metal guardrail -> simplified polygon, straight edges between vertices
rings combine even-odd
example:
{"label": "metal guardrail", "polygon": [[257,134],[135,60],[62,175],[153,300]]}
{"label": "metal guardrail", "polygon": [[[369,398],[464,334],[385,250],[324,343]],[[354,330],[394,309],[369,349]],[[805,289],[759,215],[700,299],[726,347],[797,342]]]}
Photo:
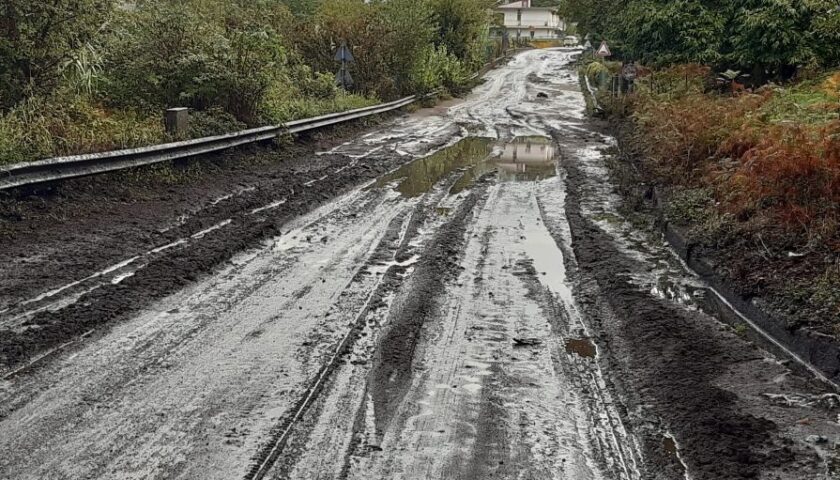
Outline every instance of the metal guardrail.
{"label": "metal guardrail", "polygon": [[[60,157],[0,167],[0,191],[18,187],[81,177],[201,155],[274,138],[284,134],[293,134],[338,124],[398,109],[437,93],[437,91],[426,95],[414,95],[391,102],[312,118],[293,121],[279,125],[262,127],[221,135],[122,150]],[[501,56],[469,79],[474,81],[507,56]],[[516,48],[508,54],[516,54]]]}
{"label": "metal guardrail", "polygon": [[386,103],[307,119],[292,121],[281,125],[261,127],[228,134],[123,150],[60,157],[0,167],[0,190],[109,172],[134,167],[142,166],[215,152],[242,145],[271,139],[286,133],[293,134],[337,124],[395,110],[410,104],[422,98],[415,95]]}

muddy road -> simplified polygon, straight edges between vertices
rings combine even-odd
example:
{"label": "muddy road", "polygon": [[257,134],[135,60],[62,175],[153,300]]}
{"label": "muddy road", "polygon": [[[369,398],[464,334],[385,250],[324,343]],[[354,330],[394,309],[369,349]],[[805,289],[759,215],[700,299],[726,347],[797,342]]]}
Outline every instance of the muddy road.
{"label": "muddy road", "polygon": [[803,365],[751,343],[743,333],[704,312],[708,291],[659,240],[635,229],[621,214],[604,159],[615,142],[588,122],[570,50],[528,50],[489,74],[468,98],[396,118],[309,151],[295,146],[292,156],[238,168],[225,164],[176,186],[107,186],[106,179],[78,181],[57,194],[27,198],[3,207],[2,289],[0,296],[0,478],[7,479],[397,479],[840,479],[840,397]]}

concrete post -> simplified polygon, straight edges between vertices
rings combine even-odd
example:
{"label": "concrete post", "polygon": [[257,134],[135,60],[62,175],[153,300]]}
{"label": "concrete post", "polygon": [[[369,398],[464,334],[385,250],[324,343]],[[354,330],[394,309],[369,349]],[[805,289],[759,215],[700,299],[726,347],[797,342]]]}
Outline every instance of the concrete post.
{"label": "concrete post", "polygon": [[165,127],[168,134],[178,137],[185,136],[187,132],[189,121],[188,108],[175,108],[167,109],[165,113]]}

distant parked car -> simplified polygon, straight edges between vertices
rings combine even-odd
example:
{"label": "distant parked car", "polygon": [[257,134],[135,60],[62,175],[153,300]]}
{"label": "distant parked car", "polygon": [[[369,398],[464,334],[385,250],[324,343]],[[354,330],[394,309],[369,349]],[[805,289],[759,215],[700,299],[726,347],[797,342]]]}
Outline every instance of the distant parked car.
{"label": "distant parked car", "polygon": [[565,36],[563,40],[563,45],[566,46],[576,46],[580,44],[580,41],[578,37],[573,35],[568,35],[570,36]]}

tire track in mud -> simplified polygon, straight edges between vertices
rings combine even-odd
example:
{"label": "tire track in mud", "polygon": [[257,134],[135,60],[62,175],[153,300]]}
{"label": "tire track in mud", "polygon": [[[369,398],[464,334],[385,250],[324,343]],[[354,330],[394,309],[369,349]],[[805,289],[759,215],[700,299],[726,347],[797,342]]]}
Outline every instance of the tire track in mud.
{"label": "tire track in mud", "polygon": [[[576,307],[566,305],[555,296],[549,288],[539,282],[539,276],[532,261],[520,262],[523,283],[528,290],[528,296],[540,306],[549,322],[553,333],[565,343],[566,357],[558,355],[554,358],[555,370],[570,381],[580,394],[585,406],[584,410],[589,430],[587,437],[593,444],[594,456],[605,472],[610,472],[610,479],[643,479],[644,462],[636,435],[629,432],[620,415],[620,405],[609,390],[598,362],[599,353],[589,330],[580,318],[574,318],[579,314]],[[584,345],[580,350],[571,345]],[[591,344],[593,351],[586,350]]]}
{"label": "tire track in mud", "polygon": [[[336,346],[334,352],[318,373],[311,385],[306,388],[301,398],[291,410],[292,414],[276,426],[269,435],[269,439],[261,450],[254,458],[252,467],[244,480],[262,480],[274,466],[275,461],[282,454],[293,428],[316,400],[344,356],[351,351],[363,328],[367,316],[371,310],[377,308],[381,302],[387,283],[392,280],[398,267],[391,266],[385,273],[375,286],[357,315],[347,333]],[[370,261],[387,260],[389,250],[393,251],[390,260],[395,261],[400,250],[399,246],[403,244],[408,227],[411,223],[412,216],[410,211],[408,214],[396,217],[388,227],[388,232],[381,242]],[[357,276],[364,274],[360,272]]]}
{"label": "tire track in mud", "polygon": [[[393,415],[396,405],[400,402],[413,375],[412,363],[420,332],[427,320],[435,316],[438,297],[445,291],[446,282],[452,279],[459,266],[459,255],[463,247],[466,220],[478,203],[480,196],[478,191],[473,191],[463,202],[451,219],[440,229],[426,249],[412,276],[410,289],[411,294],[404,303],[392,306],[389,316],[391,320],[383,331],[370,376],[370,389],[375,407],[377,434],[382,436]],[[476,184],[480,184],[485,180],[478,180]]]}
{"label": "tire track in mud", "polygon": [[[206,227],[201,235],[190,234],[192,248],[178,249],[155,253],[145,266],[117,283],[109,282],[79,296],[75,302],[56,311],[44,310],[29,316],[22,324],[0,329],[0,370],[12,371],[40,353],[63,344],[91,330],[110,324],[149,303],[194,282],[199,276],[211,272],[236,253],[257,246],[265,239],[279,235],[287,222],[312,208],[349,191],[359,183],[373,179],[393,168],[394,162],[381,161],[349,166],[333,177],[308,187],[304,184],[322,177],[318,172],[311,172],[312,178],[305,175],[291,175],[285,182],[286,202],[273,205],[269,215],[264,211],[231,219],[225,228],[211,230]],[[246,202],[249,211],[267,206],[252,200]]]}
{"label": "tire track in mud", "polygon": [[[377,332],[378,328],[371,318],[377,311],[388,312],[388,298],[407,277],[412,278],[419,273],[425,276],[428,271],[428,265],[435,264],[440,260],[442,251],[451,251],[450,242],[456,231],[463,228],[463,220],[470,212],[476,202],[475,195],[470,195],[460,203],[458,213],[447,219],[422,248],[422,252],[416,252],[420,227],[426,222],[427,213],[447,190],[454,177],[444,182],[446,188],[439,189],[438,193],[429,195],[405,216],[395,220],[388,231],[399,233],[383,240],[370,261],[371,267],[357,275],[369,275],[371,268],[379,269],[383,265],[385,270],[364,306],[354,320],[354,325],[335,350],[334,354],[324,366],[293,410],[293,414],[278,425],[270,440],[255,458],[246,480],[256,480],[264,478],[286,478],[294,462],[290,457],[300,452],[302,442],[306,442],[311,427],[305,425],[319,416],[310,409],[320,410],[319,397],[324,390],[333,388],[335,371],[350,360],[351,364],[363,365],[369,361],[363,358],[369,354],[357,350],[356,345],[361,337],[378,337],[381,331],[400,331],[404,325],[394,325],[398,330],[391,330],[391,324]],[[410,361],[412,353],[408,351],[408,356],[402,358]],[[371,363],[380,365],[374,358]]]}
{"label": "tire track in mud", "polygon": [[[404,383],[393,367],[377,377],[371,373],[367,389],[373,398],[379,388],[384,399],[377,402],[375,398],[358,410],[354,422],[354,442],[340,478],[376,478],[394,476],[416,478],[424,470],[427,478],[510,478],[527,471],[531,478],[567,478],[577,480],[603,477],[586,475],[586,461],[574,439],[596,440],[586,421],[575,425],[577,414],[560,413],[577,407],[550,401],[554,395],[575,395],[561,387],[568,382],[586,392],[590,363],[569,369],[561,365],[575,364],[573,355],[563,352],[561,340],[570,336],[567,327],[562,335],[541,320],[550,315],[563,315],[556,300],[540,316],[531,309],[545,307],[545,296],[554,297],[542,287],[530,260],[518,259],[523,249],[530,252],[538,224],[526,227],[509,223],[511,219],[539,216],[533,205],[527,211],[515,206],[527,196],[528,188],[507,189],[491,183],[493,201],[481,198],[466,230],[469,246],[454,269],[444,260],[443,268],[460,274],[448,280],[445,291],[423,302],[412,281],[405,283],[399,294],[407,304],[425,304],[419,315],[405,315],[394,302],[388,315],[401,320],[394,329],[419,317],[423,319],[420,327],[399,329],[413,343],[397,364],[403,369],[419,367]],[[617,467],[615,478],[632,478],[613,442],[601,445],[601,465]],[[532,334],[539,332],[538,346],[514,347],[516,336]],[[516,297],[520,281],[541,291],[524,302]],[[591,403],[594,430],[601,429],[603,404]],[[324,470],[307,470],[308,476],[280,474],[278,478],[307,478],[326,474]],[[497,229],[488,222],[500,215],[509,215]],[[506,254],[506,237],[517,246]],[[557,251],[552,258],[562,263],[562,255]],[[498,201],[500,189],[508,192]],[[401,337],[395,345],[406,346]],[[542,360],[535,363],[531,356],[536,355]],[[311,459],[312,452],[301,452]]]}

